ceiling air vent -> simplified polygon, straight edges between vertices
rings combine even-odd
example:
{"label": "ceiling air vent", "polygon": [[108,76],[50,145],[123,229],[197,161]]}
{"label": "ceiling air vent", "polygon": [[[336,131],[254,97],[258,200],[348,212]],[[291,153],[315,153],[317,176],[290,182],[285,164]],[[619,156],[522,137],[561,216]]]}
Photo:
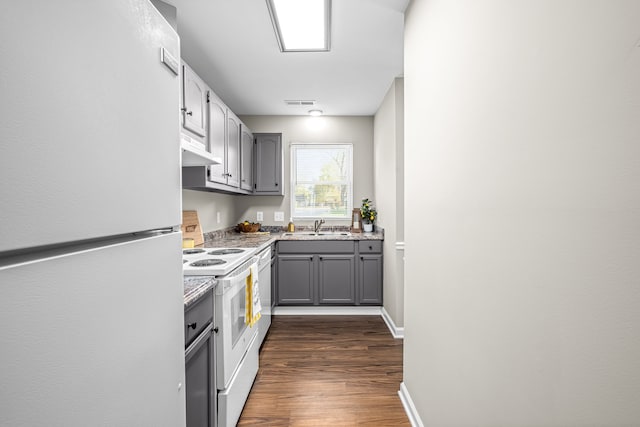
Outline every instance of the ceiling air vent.
{"label": "ceiling air vent", "polygon": [[311,106],[315,106],[316,102],[315,100],[285,100],[285,104],[289,106],[302,106],[306,107]]}

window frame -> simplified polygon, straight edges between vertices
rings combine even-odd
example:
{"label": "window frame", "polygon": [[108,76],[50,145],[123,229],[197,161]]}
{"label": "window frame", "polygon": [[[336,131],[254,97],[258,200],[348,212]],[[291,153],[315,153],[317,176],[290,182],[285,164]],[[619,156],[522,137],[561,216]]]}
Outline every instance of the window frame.
{"label": "window frame", "polygon": [[[294,142],[290,142],[290,186],[291,190],[290,199],[290,209],[291,217],[295,220],[308,220],[322,218],[328,221],[350,221],[353,208],[353,194],[354,190],[353,173],[354,164],[353,147],[353,143],[320,143],[316,142],[312,143]],[[342,184],[346,184],[348,194],[347,198],[346,215],[343,217],[326,217],[321,215],[307,216],[296,216],[296,193],[297,179],[297,151],[300,149],[321,149],[324,148],[343,148],[347,150],[350,162],[347,175],[348,181],[331,181],[330,183]],[[318,181],[311,182],[320,183],[326,184],[326,182]]]}

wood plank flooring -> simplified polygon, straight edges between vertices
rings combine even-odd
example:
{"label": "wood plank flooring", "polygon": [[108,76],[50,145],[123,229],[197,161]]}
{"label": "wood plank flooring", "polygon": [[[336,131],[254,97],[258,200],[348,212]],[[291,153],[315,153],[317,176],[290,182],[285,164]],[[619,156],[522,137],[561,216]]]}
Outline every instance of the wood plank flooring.
{"label": "wood plank flooring", "polygon": [[397,392],[402,380],[402,341],[393,338],[380,316],[274,316],[270,331],[264,343],[260,356],[260,369],[238,424],[240,426],[410,426]]}

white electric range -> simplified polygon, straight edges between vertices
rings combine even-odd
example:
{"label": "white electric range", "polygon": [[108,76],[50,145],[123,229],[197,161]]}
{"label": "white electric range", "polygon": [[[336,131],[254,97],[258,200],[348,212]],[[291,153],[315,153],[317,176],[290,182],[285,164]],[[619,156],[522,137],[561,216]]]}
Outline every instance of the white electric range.
{"label": "white electric range", "polygon": [[249,248],[243,247],[241,248],[203,248],[183,249],[183,274],[186,276],[223,276],[230,273],[244,262],[250,260],[252,256],[256,254],[256,248]]}

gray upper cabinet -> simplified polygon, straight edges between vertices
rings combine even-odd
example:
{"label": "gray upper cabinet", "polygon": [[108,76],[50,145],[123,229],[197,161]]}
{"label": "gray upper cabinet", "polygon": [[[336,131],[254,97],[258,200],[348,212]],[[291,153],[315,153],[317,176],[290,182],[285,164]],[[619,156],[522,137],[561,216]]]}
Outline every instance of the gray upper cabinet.
{"label": "gray upper cabinet", "polygon": [[195,140],[214,158],[218,159],[222,163],[205,166],[199,166],[192,164],[183,164],[182,173],[182,188],[238,194],[273,195],[284,195],[283,176],[283,156],[281,134],[253,134],[242,122],[187,64],[183,64],[182,110],[183,124],[183,139],[190,141]]}
{"label": "gray upper cabinet", "polygon": [[227,120],[227,108],[223,101],[210,91],[208,100],[209,120],[209,130],[208,134],[209,146],[209,150],[213,156],[222,159],[222,163],[209,166],[209,181],[226,184],[226,144],[227,132],[226,128]]}
{"label": "gray upper cabinet", "polygon": [[187,65],[183,64],[182,72],[183,74],[183,91],[182,95],[183,105],[182,107],[183,127],[198,136],[206,138],[207,122],[207,97],[208,87],[200,77]]}
{"label": "gray upper cabinet", "polygon": [[259,195],[284,195],[283,174],[283,162],[282,139],[281,134],[262,134],[255,134],[255,168],[256,172],[255,177],[254,194]]}
{"label": "gray upper cabinet", "polygon": [[253,135],[247,127],[243,124],[241,124],[241,150],[240,154],[241,158],[240,177],[240,188],[249,191],[253,191],[253,157],[254,139]]}
{"label": "gray upper cabinet", "polygon": [[240,120],[231,110],[227,109],[227,155],[226,160],[227,168],[226,173],[227,181],[227,185],[234,187],[239,187],[240,181],[240,175],[239,171],[240,167]]}

